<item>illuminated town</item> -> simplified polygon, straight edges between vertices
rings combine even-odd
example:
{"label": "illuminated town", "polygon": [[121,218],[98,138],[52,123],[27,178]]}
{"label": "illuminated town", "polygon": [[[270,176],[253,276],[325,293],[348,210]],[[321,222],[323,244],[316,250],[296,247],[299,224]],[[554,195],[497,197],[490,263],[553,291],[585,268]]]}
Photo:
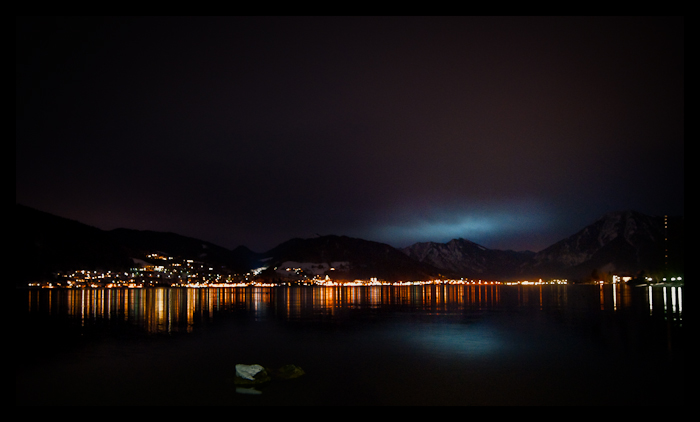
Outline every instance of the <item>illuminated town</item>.
{"label": "illuminated town", "polygon": [[[35,282],[29,283],[29,287],[54,288],[137,288],[160,287],[214,288],[235,287],[320,286],[404,286],[438,284],[461,285],[537,285],[568,284],[569,280],[551,278],[547,279],[504,281],[461,278],[457,279],[439,278],[424,280],[389,281],[373,277],[364,280],[358,279],[349,280],[342,277],[331,277],[335,269],[331,267],[324,275],[312,274],[299,267],[274,268],[277,274],[284,274],[272,279],[261,275],[268,267],[257,268],[245,273],[238,274],[225,271],[219,271],[205,263],[188,259],[179,261],[171,257],[154,254],[148,256],[150,260],[164,261],[159,265],[144,263],[127,271],[97,271],[79,270],[68,272],[56,272],[52,281]],[[683,284],[683,277],[658,278],[645,277],[645,284]],[[610,284],[627,283],[634,278],[630,276],[611,275],[610,280],[593,280],[594,284]]]}

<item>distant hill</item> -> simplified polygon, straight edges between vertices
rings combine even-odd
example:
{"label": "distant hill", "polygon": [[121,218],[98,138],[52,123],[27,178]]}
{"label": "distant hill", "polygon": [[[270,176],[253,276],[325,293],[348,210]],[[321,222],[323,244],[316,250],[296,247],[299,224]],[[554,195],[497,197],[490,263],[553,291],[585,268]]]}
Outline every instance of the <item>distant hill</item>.
{"label": "distant hill", "polygon": [[[565,273],[572,278],[585,278],[596,273],[601,275],[609,272],[626,273],[631,275],[643,272],[682,271],[683,259],[683,219],[675,217],[668,220],[670,230],[666,229],[664,217],[653,217],[632,211],[610,212],[573,235],[537,253],[529,264],[527,270],[531,273],[550,275]],[[667,264],[665,258],[667,249],[674,258]]]}
{"label": "distant hill", "polygon": [[465,239],[455,239],[445,243],[421,242],[400,250],[383,243],[344,236],[320,236],[308,239],[291,239],[264,253],[256,253],[243,246],[230,250],[205,241],[171,233],[125,229],[106,231],[72,220],[56,216],[17,204],[16,211],[17,272],[15,278],[18,283],[50,279],[53,272],[63,270],[123,270],[134,266],[135,260],[149,261],[148,254],[157,252],[180,259],[200,261],[232,273],[246,272],[255,268],[268,267],[261,275],[271,279],[292,278],[297,271],[309,275],[331,275],[336,279],[348,279],[419,280],[440,276],[506,280],[536,277],[553,277],[584,280],[596,274],[620,273],[637,274],[641,272],[684,271],[684,217],[653,217],[630,211],[609,213],[578,232],[537,253],[491,250]]}
{"label": "distant hill", "polygon": [[274,274],[274,267],[286,264],[331,268],[338,261],[336,277],[357,278],[375,277],[391,280],[411,280],[437,276],[440,271],[429,265],[414,261],[396,249],[386,244],[341,236],[327,236],[308,239],[291,239],[264,253],[256,253],[243,246],[230,250],[209,242],[172,233],[120,228],[106,231],[71,220],[49,214],[21,205],[16,205],[16,219],[20,222],[16,237],[20,245],[19,255],[21,266],[15,280],[22,282],[33,280],[50,279],[53,272],[81,269],[90,270],[124,270],[134,266],[136,261],[155,262],[146,256],[152,253],[158,253],[180,259],[191,259],[235,273],[265,266],[273,268],[264,275],[274,278],[280,278],[282,274]]}
{"label": "distant hill", "polygon": [[[397,249],[387,244],[344,236],[329,235],[306,239],[292,239],[281,244],[262,255],[270,270],[266,273],[269,278],[284,277],[286,267],[304,268],[306,274],[319,275],[329,274],[338,279],[369,279],[373,277],[384,280],[417,280],[437,277],[442,271],[428,264],[421,263],[407,256]],[[272,273],[275,267],[279,268],[276,274]]]}
{"label": "distant hill", "polygon": [[601,276],[611,273],[636,275],[642,272],[655,273],[666,271],[683,273],[683,217],[664,218],[648,216],[634,211],[610,212],[573,235],[554,244],[538,253],[491,250],[464,239],[456,239],[446,243],[427,242],[415,244],[401,250],[407,255],[421,262],[428,263],[444,270],[451,270],[462,276],[472,278],[513,279],[525,279],[535,277],[567,278],[573,280],[586,280],[596,275]]}
{"label": "distant hill", "polygon": [[16,260],[19,264],[15,278],[16,282],[24,282],[50,279],[55,271],[89,270],[126,270],[134,266],[136,260],[149,262],[148,254],[158,252],[177,258],[197,260],[234,272],[245,272],[254,264],[257,254],[242,246],[232,251],[208,242],[172,233],[119,229],[106,231],[72,220],[60,217],[17,204],[15,217],[17,226],[15,234],[18,247]]}
{"label": "distant hill", "polygon": [[123,270],[133,265],[127,249],[103,230],[72,220],[60,217],[24,206],[16,204],[15,225],[16,259],[17,263],[15,281],[20,282],[35,280],[50,279],[53,271],[62,270],[87,269],[91,270],[106,269]]}
{"label": "distant hill", "polygon": [[168,232],[160,232],[144,230],[135,230],[121,228],[108,231],[111,238],[126,249],[132,257],[138,257],[142,259],[146,253],[159,253],[177,258],[190,259],[207,263],[213,266],[235,272],[245,272],[254,265],[257,254],[242,246],[233,250],[233,251],[209,242]]}

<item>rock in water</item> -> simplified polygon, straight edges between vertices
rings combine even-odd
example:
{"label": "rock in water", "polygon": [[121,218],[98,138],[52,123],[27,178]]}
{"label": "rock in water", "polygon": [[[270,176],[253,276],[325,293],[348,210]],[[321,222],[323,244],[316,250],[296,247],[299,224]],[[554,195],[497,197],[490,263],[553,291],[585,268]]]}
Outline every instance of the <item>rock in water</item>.
{"label": "rock in water", "polygon": [[241,378],[253,381],[255,380],[255,375],[264,370],[263,366],[256,364],[250,365],[240,364],[236,364],[235,368],[236,370],[236,375]]}
{"label": "rock in water", "polygon": [[284,379],[291,379],[296,378],[305,374],[302,368],[295,365],[290,364],[282,367],[274,374],[279,378]]}
{"label": "rock in water", "polygon": [[268,382],[273,378],[287,380],[296,378],[305,374],[304,370],[297,366],[292,364],[286,365],[277,370],[272,370],[257,364],[250,365],[242,364],[235,364],[235,375],[233,382],[237,385],[257,385]]}

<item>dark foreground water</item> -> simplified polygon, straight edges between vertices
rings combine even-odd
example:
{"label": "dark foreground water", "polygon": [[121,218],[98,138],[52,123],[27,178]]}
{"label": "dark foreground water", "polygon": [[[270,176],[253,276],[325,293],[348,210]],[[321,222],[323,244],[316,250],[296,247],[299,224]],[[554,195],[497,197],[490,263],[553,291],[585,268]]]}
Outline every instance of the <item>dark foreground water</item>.
{"label": "dark foreground water", "polygon": [[[428,285],[397,287],[328,287],[193,289],[177,288],[114,290],[17,290],[18,328],[16,370],[17,405],[674,405],[685,404],[683,288],[604,286],[468,286]],[[232,381],[236,363],[257,363],[273,369],[289,363],[300,366],[307,374],[292,380],[275,380],[252,390],[237,390]]]}

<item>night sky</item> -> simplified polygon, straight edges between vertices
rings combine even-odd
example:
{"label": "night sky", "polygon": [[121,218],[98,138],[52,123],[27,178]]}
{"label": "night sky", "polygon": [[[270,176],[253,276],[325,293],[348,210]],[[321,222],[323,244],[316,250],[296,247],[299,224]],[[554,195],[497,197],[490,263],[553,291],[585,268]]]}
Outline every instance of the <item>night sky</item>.
{"label": "night sky", "polygon": [[461,236],[490,248],[538,251],[588,225],[609,211],[634,210],[651,215],[684,215],[684,18],[420,17],[258,18],[20,18],[16,22],[16,202],[107,230],[120,227],[173,232],[202,239],[232,249],[241,244],[261,253],[290,238],[332,234],[364,238],[403,247],[422,240],[444,242]]}

